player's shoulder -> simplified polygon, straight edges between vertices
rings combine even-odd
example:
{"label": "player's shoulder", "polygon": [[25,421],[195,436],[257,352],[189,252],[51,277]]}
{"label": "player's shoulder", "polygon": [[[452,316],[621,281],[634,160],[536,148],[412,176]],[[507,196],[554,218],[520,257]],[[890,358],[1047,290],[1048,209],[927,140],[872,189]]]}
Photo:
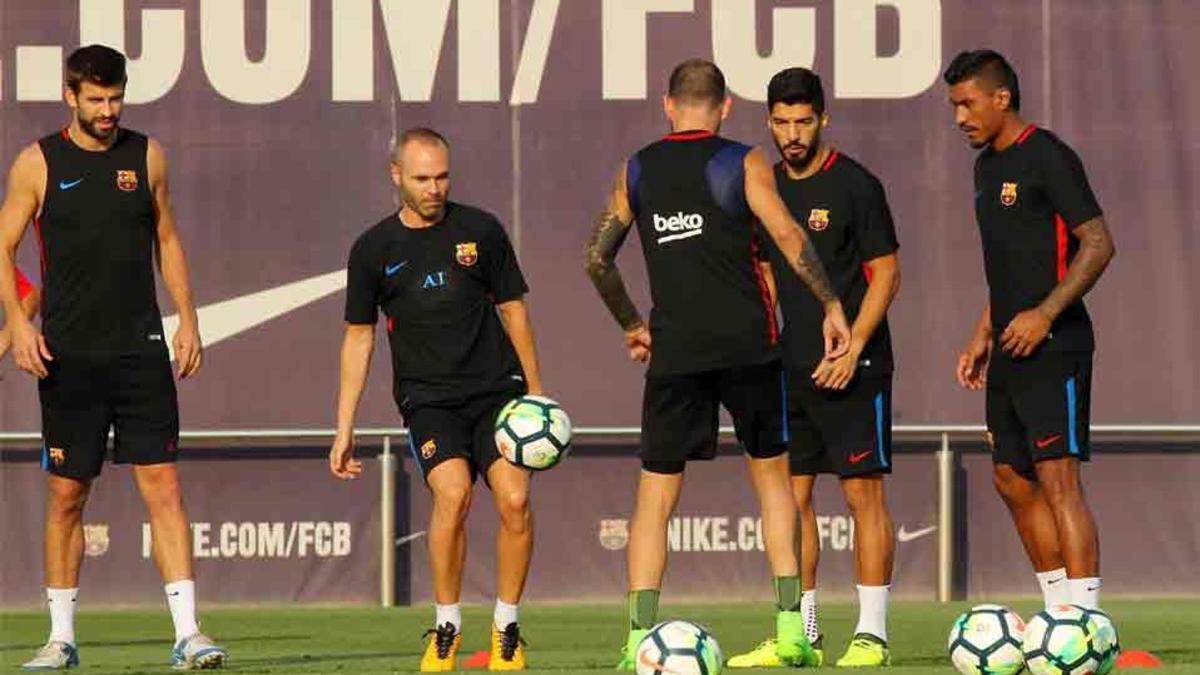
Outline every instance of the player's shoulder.
{"label": "player's shoulder", "polygon": [[393,212],[382,218],[376,223],[365,230],[357,237],[351,250],[358,254],[364,254],[369,251],[378,248],[390,235],[398,218],[397,214]]}
{"label": "player's shoulder", "polygon": [[1028,136],[1022,143],[1027,149],[1038,157],[1059,158],[1065,158],[1075,161],[1079,161],[1079,157],[1074,148],[1053,131],[1039,126],[1032,129]]}
{"label": "player's shoulder", "polygon": [[21,148],[14,160],[13,165],[13,169],[30,169],[39,167],[45,167],[46,163],[45,155],[42,146],[42,141],[40,140],[28,144]]}
{"label": "player's shoulder", "polygon": [[883,192],[883,185],[880,179],[862,163],[850,155],[838,151],[829,169],[837,178],[839,182],[844,184],[850,190],[857,195],[871,195]]}
{"label": "player's shoulder", "polygon": [[499,218],[489,211],[477,206],[455,202],[448,202],[446,208],[446,218],[456,226],[478,236],[493,235],[504,230]]}

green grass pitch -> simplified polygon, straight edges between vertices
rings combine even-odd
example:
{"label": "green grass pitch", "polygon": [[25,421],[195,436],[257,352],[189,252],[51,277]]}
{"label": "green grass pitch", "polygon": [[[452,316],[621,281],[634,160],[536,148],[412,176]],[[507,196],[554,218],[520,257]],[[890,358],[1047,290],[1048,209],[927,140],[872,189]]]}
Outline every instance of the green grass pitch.
{"label": "green grass pitch", "polygon": [[[204,629],[230,650],[229,671],[247,673],[386,673],[415,671],[423,645],[421,634],[432,622],[431,607],[395,608],[299,607],[211,608],[203,614]],[[530,605],[522,608],[522,622],[531,670],[562,672],[605,672],[616,662],[623,639],[624,609],[618,605]],[[77,624],[82,663],[79,673],[169,673],[170,623],[165,607],[161,610],[81,611]],[[1200,673],[1200,599],[1107,600],[1104,607],[1115,618],[1124,648],[1152,651],[1167,664],[1158,673]],[[893,602],[889,625],[894,674],[953,673],[945,654],[945,641],[953,619],[967,603]],[[685,618],[705,624],[714,632],[727,656],[747,650],[767,634],[773,624],[772,607],[762,604],[665,604],[659,616]],[[13,672],[43,642],[49,618],[38,612],[0,613],[0,671]],[[854,604],[823,604],[820,616],[826,636],[827,662],[838,658],[855,624]],[[490,607],[471,607],[466,610],[461,660],[487,647]],[[1024,618],[1038,609],[1033,601],[1010,603]]]}

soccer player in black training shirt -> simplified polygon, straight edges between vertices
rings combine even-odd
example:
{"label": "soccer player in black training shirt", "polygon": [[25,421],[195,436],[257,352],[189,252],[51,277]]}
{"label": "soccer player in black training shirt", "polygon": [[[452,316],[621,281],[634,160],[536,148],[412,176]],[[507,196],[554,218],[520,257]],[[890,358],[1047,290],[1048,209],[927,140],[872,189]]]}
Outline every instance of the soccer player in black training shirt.
{"label": "soccer player in black training shirt", "polygon": [[[119,125],[126,80],[125,56],[107,47],[94,45],[78,49],[67,58],[64,96],[73,114],[70,125],[23,149],[11,169],[4,203],[0,210],[0,291],[11,326],[14,359],[20,368],[38,376],[43,428],[43,466],[49,474],[45,569],[51,626],[49,641],[26,666],[35,669],[60,669],[78,665],[73,620],[83,551],[82,514],[93,479],[101,473],[110,427],[115,433],[114,460],[133,464],[133,475],[149,511],[156,561],[163,578],[177,638],[171,659],[177,668],[213,668],[222,665],[226,653],[200,632],[196,618],[190,530],[182,502],[176,464],[179,425],[177,399],[155,291],[155,250],[164,281],[181,319],[172,341],[181,379],[194,375],[200,367],[201,344],[189,286],[185,255],[171,212],[165,155],[157,141]],[[43,334],[20,312],[12,257],[30,221],[35,219],[43,265]]]}
{"label": "soccer player in black training shirt", "polygon": [[[816,574],[820,543],[811,502],[816,473],[836,473],[854,519],[859,619],[851,643],[838,666],[878,666],[890,663],[886,629],[886,613],[894,550],[892,524],[884,499],[883,476],[891,471],[891,385],[893,362],[886,312],[899,287],[898,242],[883,187],[873,174],[824,140],[821,133],[829,121],[820,77],[806,68],[790,68],[775,74],[768,86],[768,125],[782,159],[774,168],[778,190],[795,220],[807,226],[809,235],[853,324],[849,353],[835,360],[823,358],[820,303],[790,270],[776,247],[768,246],[784,320],[782,342],[789,397],[789,438],[793,492],[801,514],[802,612],[808,637],[821,662],[824,656],[816,615]],[[751,652],[729,660],[732,667],[779,666],[773,643],[767,641]]]}
{"label": "soccer player in black training shirt", "polygon": [[450,149],[445,139],[430,129],[407,130],[395,144],[391,172],[403,206],[359,237],[350,252],[345,318],[347,325],[341,356],[341,381],[337,413],[337,436],[330,453],[331,471],[341,479],[355,478],[362,467],[353,457],[353,420],[371,361],[377,312],[383,310],[392,354],[395,400],[409,430],[411,451],[433,496],[429,543],[437,619],[420,666],[423,672],[454,671],[461,637],[460,589],[466,549],[465,524],[475,478],[482,473],[492,492],[501,525],[497,539],[497,599],[492,630],[490,670],[523,670],[525,665],[516,612],[526,579],[533,546],[533,522],[529,504],[530,472],[502,459],[493,439],[493,426],[499,410],[517,395],[542,393],[533,333],[524,299],[528,289],[505,231],[494,215],[450,200]]}
{"label": "soccer player in black training shirt", "polygon": [[[588,245],[586,270],[622,330],[632,359],[649,363],[643,401],[641,472],[628,549],[630,626],[620,669],[633,670],[636,645],[656,620],[659,591],[666,562],[666,528],[681,491],[686,461],[712,459],[716,453],[718,405],[726,406],[749,461],[749,471],[762,508],[765,545],[775,581],[778,610],[776,628],[780,658],[799,666],[814,657],[803,631],[799,569],[794,547],[796,513],[789,482],[782,383],[773,306],[755,251],[762,243],[755,220],[760,221],[796,274],[811,288],[823,307],[824,352],[833,359],[848,350],[849,329],[840,303],[811,244],[779,198],[770,166],[762,151],[716,136],[731,107],[722,72],[711,62],[690,59],[673,69],[663,105],[673,133],[637,152],[621,169]],[[614,261],[618,250],[635,220],[648,269],[653,306],[648,327],[629,298]]]}
{"label": "soccer player in black training shirt", "polygon": [[956,366],[959,384],[971,390],[986,389],[987,437],[993,452],[995,485],[1010,510],[1020,536],[1036,572],[1047,606],[1067,603],[1096,608],[1099,597],[1099,545],[1095,521],[1085,501],[1080,479],[1080,462],[1089,460],[1088,440],[1093,330],[1082,300],[1114,256],[1114,245],[1078,155],[1054,134],[1024,121],[1020,115],[1020,93],[1016,73],[1000,54],[987,50],[960,53],[944,72],[956,123],[973,147],[981,150],[975,164],[975,209],[981,235],[990,300]]}

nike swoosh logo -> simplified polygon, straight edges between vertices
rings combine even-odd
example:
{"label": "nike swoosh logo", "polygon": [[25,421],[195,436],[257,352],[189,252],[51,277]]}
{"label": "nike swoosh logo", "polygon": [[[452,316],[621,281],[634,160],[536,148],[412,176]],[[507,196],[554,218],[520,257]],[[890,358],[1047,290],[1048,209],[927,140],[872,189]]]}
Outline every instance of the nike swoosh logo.
{"label": "nike swoosh logo", "polygon": [[1056,578],[1058,579],[1054,579],[1046,581],[1047,586],[1048,585],[1054,585],[1064,580],[1062,579],[1064,578]]}
{"label": "nike swoosh logo", "polygon": [[899,543],[907,543],[928,535],[936,531],[937,526],[930,526],[916,530],[908,531],[903,524],[899,529],[896,536]]}
{"label": "nike swoosh logo", "polygon": [[848,459],[851,464],[857,464],[870,455],[872,451],[869,450],[854,454],[849,455]]}
{"label": "nike swoosh logo", "polygon": [[401,537],[396,538],[395,543],[396,546],[400,546],[411,542],[426,535],[426,531],[418,531],[418,532]]}
{"label": "nike swoosh logo", "polygon": [[83,178],[80,178],[73,181],[60,181],[59,186],[61,190],[68,190],[76,186],[82,182]]}
{"label": "nike swoosh logo", "polygon": [[1038,449],[1045,449],[1062,438],[1062,434],[1054,434],[1043,439],[1036,441],[1035,444]]}
{"label": "nike swoosh logo", "polygon": [[389,277],[393,276],[397,273],[404,267],[408,264],[408,261],[404,261],[396,264],[386,266],[385,271],[385,275]]}
{"label": "nike swoosh logo", "polygon": [[[200,307],[197,311],[202,344],[209,347],[326,297],[343,289],[346,284],[346,270],[339,270]],[[173,335],[179,325],[179,318],[176,314],[163,317],[164,335]],[[167,344],[174,361],[173,345]]]}

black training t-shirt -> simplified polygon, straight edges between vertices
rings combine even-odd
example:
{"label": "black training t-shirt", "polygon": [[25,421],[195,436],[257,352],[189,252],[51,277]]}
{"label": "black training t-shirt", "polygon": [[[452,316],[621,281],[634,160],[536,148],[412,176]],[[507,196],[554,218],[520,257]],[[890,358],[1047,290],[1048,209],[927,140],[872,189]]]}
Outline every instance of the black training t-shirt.
{"label": "black training t-shirt", "polygon": [[345,320],[352,324],[374,324],[380,308],[386,318],[393,363],[395,401],[404,414],[422,405],[456,405],[483,393],[525,391],[524,375],[513,347],[497,315],[494,305],[522,298],[528,290],[509,239],[497,218],[482,210],[452,202],[447,204],[444,219],[430,228],[407,228],[394,213],[358,237],[349,256]]}
{"label": "black training t-shirt", "polygon": [[[990,147],[980,152],[975,165],[975,207],[982,240],[990,296],[993,333],[996,341],[1017,313],[1038,306],[1063,278],[1079,244],[1071,234],[1072,229],[1102,214],[1077,154],[1054,134],[1030,125],[1012,145],[999,153]],[[1039,349],[1044,352],[1092,352],[1094,345],[1092,325],[1082,300],[1066,308],[1054,322],[1049,338]]]}
{"label": "black training t-shirt", "polygon": [[[806,231],[818,254],[850,322],[855,321],[869,284],[867,261],[896,252],[899,246],[882,183],[862,165],[834,150],[818,172],[804,179],[791,179],[782,164],[776,164],[775,174],[778,191],[795,219]],[[807,286],[798,278],[772,241],[766,248],[775,274],[784,320],[783,341],[785,363],[792,368],[812,369],[824,358],[823,307]],[[886,374],[892,372],[893,360],[889,329],[885,318],[875,331],[859,358],[863,372]]]}

